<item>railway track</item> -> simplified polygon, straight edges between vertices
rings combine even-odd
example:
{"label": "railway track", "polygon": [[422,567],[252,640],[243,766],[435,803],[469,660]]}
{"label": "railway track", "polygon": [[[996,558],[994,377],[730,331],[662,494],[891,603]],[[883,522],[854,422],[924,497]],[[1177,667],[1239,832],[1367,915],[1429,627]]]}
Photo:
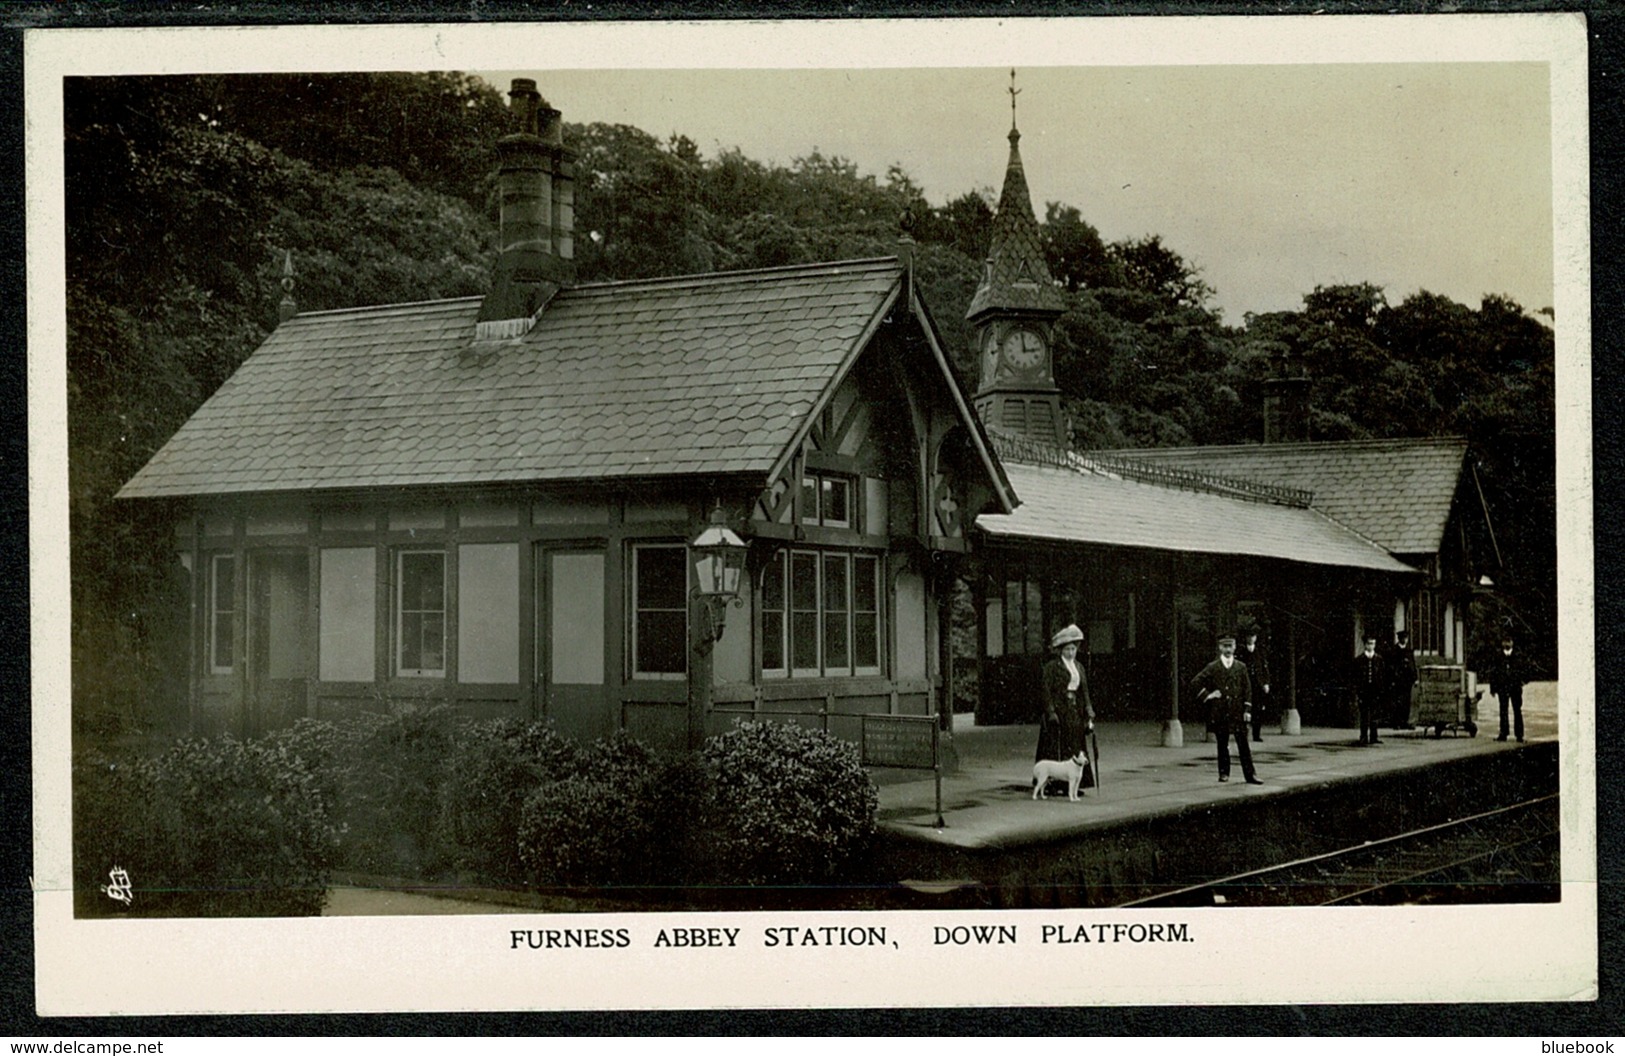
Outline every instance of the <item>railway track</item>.
{"label": "railway track", "polygon": [[1560,876],[1557,796],[1553,794],[1440,824],[1278,865],[1168,891],[1122,904],[1126,907],[1397,905],[1444,903],[1557,901]]}

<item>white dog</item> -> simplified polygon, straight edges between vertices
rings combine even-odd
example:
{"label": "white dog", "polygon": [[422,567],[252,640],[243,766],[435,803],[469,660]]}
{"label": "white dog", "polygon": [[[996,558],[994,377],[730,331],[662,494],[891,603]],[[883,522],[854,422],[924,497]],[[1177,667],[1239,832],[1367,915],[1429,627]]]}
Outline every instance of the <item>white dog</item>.
{"label": "white dog", "polygon": [[1051,780],[1066,780],[1068,787],[1068,799],[1076,802],[1079,798],[1079,790],[1082,777],[1089,764],[1085,752],[1080,750],[1076,755],[1064,761],[1042,760],[1035,763],[1033,769],[1034,784],[1033,799],[1045,798],[1044,791],[1046,784]]}

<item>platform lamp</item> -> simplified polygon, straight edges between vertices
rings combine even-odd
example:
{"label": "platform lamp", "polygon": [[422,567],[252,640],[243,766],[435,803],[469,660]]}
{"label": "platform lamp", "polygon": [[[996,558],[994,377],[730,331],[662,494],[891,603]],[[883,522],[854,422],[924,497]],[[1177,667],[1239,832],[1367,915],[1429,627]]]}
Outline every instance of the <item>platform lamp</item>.
{"label": "platform lamp", "polygon": [[748,546],[729,526],[719,500],[706,526],[689,544],[694,560],[695,584],[690,594],[690,643],[688,697],[687,743],[690,750],[697,749],[704,740],[707,715],[711,706],[712,650],[725,631],[726,606],[730,601],[740,605],[739,594]]}

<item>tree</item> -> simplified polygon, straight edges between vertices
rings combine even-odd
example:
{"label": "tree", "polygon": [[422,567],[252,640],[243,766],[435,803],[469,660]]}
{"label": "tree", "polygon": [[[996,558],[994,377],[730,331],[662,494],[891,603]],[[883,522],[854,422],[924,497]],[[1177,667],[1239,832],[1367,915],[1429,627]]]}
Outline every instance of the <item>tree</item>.
{"label": "tree", "polygon": [[1111,254],[1095,228],[1083,220],[1078,208],[1051,201],[1046,207],[1046,216],[1042,228],[1045,257],[1052,277],[1069,291],[1124,287],[1128,281],[1126,273],[1120,262]]}
{"label": "tree", "polygon": [[665,144],[633,126],[595,124],[566,127],[566,141],[577,153],[575,195],[575,250],[578,276],[584,281],[631,279],[712,271],[715,262],[713,220],[704,207],[700,193],[702,165],[691,145],[675,139]]}
{"label": "tree", "polygon": [[1111,243],[1107,250],[1111,259],[1121,271],[1122,286],[1151,295],[1170,305],[1192,308],[1203,308],[1215,292],[1199,277],[1199,270],[1189,264],[1178,254],[1164,245],[1159,235],[1149,235],[1144,237]]}
{"label": "tree", "polygon": [[64,89],[66,224],[69,508],[76,716],[80,721],[163,722],[184,698],[186,589],[172,544],[173,512],[157,503],[117,503],[112,496],[263,339],[276,322],[283,252],[292,251],[298,271],[297,297],[304,310],[478,293],[487,281],[492,240],[489,222],[468,202],[413,183],[390,168],[321,169],[248,138],[219,118],[220,85],[191,78],[70,78]]}

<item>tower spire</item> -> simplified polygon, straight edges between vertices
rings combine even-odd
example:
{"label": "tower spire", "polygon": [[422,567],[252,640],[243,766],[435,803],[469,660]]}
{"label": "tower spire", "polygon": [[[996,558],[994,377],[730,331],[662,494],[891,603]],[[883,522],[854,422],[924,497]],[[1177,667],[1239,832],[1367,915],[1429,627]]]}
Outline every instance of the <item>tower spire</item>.
{"label": "tower spire", "polygon": [[1019,149],[1020,134],[1016,126],[1016,98],[1022,90],[1015,86],[1015,70],[1011,69],[1011,84],[1005,89],[1011,98],[1012,126],[1008,136],[1010,147],[1003,185],[994,216],[983,277],[966,316],[972,323],[987,313],[999,310],[1052,312],[1057,315],[1066,307],[1063,294],[1053,283],[1044,257],[1041,232],[1035,215]]}
{"label": "tower spire", "polygon": [[993,429],[1062,449],[1068,444],[1068,429],[1051,353],[1054,325],[1067,306],[1065,295],[1053,282],[1045,258],[1043,234],[1035,215],[1019,148],[1016,72],[1012,67],[1008,87],[1011,109],[1008,159],[1001,192],[993,218],[983,275],[965,317],[975,331],[976,352],[982,366],[975,402],[977,413]]}

